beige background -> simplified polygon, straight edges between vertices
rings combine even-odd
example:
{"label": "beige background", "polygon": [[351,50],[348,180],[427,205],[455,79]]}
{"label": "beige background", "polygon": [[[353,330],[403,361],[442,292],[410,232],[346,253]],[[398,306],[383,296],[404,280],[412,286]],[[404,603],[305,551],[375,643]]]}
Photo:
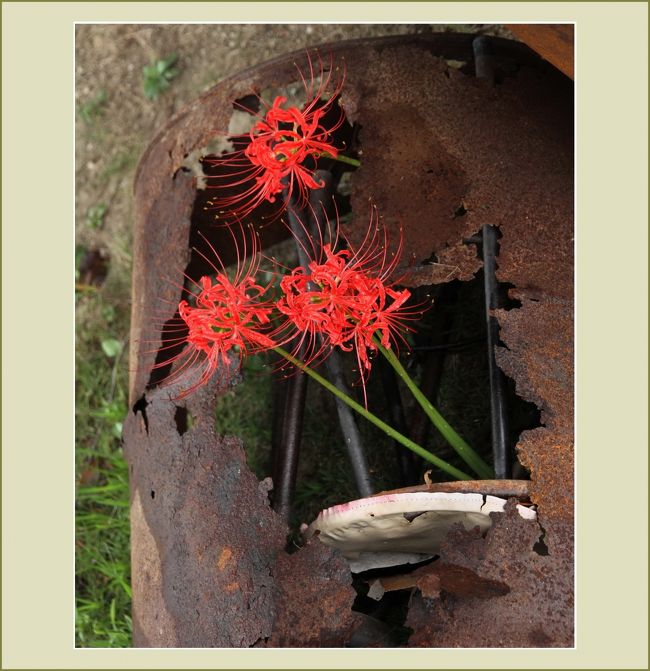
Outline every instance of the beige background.
{"label": "beige background", "polygon": [[[3,3],[3,35],[3,266],[3,473],[3,668],[647,668],[647,30],[646,3],[344,3],[300,3]],[[241,650],[74,650],[73,630],[74,397],[73,374],[73,236],[74,209],[73,130],[74,108],[73,49],[74,21],[249,21],[251,16],[260,21],[355,21],[495,23],[577,21],[577,214],[578,625],[576,650]]]}

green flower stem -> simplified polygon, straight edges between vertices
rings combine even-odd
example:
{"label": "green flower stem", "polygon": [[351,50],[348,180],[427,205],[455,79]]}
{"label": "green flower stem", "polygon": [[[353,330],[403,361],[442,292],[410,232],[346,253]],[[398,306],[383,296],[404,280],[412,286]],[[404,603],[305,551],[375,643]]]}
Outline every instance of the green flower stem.
{"label": "green flower stem", "polygon": [[365,408],[313,370],[281,347],[276,346],[272,349],[295,366],[307,374],[333,394],[392,438],[450,475],[460,480],[470,480],[473,478],[434,455],[394,429]]}
{"label": "green flower stem", "polygon": [[339,154],[336,157],[326,152],[320,154],[321,157],[328,158],[351,165],[357,167],[361,167],[361,161],[356,159]]}
{"label": "green flower stem", "polygon": [[378,339],[373,338],[374,343],[407,386],[433,424],[464,461],[483,479],[494,479],[494,473],[492,469],[463,439],[447,422],[420,390],[401,364],[397,356],[390,350],[381,345]]}

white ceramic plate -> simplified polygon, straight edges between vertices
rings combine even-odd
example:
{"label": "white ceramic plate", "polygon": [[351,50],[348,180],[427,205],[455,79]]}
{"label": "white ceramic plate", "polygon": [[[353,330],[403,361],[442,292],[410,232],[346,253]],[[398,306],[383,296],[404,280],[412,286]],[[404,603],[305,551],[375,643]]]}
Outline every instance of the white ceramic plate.
{"label": "white ceramic plate", "polygon": [[[438,554],[442,542],[452,525],[460,522],[467,530],[478,526],[483,534],[491,527],[490,512],[503,512],[506,500],[490,495],[435,492],[411,492],[390,494],[352,501],[323,510],[306,531],[307,538],[317,534],[321,541],[340,550],[350,563],[353,572],[388,566],[421,561]],[[536,519],[536,511],[518,504],[519,515],[528,519]]]}

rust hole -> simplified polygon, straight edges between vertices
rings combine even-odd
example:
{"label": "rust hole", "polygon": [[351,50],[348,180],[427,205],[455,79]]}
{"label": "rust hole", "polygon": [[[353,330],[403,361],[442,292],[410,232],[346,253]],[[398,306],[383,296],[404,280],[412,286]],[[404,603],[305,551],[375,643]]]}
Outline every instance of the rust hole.
{"label": "rust hole", "polygon": [[[161,345],[157,352],[155,360],[147,385],[147,389],[151,389],[170,376],[174,358],[180,354],[183,349],[184,345],[183,339],[187,332],[187,329],[182,330],[180,314],[177,309],[171,320],[165,322],[159,334]],[[187,293],[184,289],[179,299],[186,298]]]}
{"label": "rust hole", "polygon": [[386,592],[378,602],[367,596],[368,588],[368,580],[386,574],[380,570],[367,572],[363,577],[358,576],[352,581],[358,593],[351,610],[362,615],[361,625],[356,629],[347,645],[349,647],[394,647],[406,644],[412,632],[410,628],[404,626],[408,612],[408,605],[413,589],[404,589]]}
{"label": "rust hole", "polygon": [[149,429],[148,419],[146,409],[149,404],[143,394],[143,396],[133,405],[133,413],[137,415],[138,412],[141,413],[145,426],[145,430],[148,435]]}
{"label": "rust hole", "polygon": [[[428,295],[433,301],[433,307],[425,317],[419,332],[415,333],[409,362],[412,368],[422,368],[422,383],[429,388],[430,398],[442,414],[487,461],[492,461],[491,413],[483,271],[480,270],[473,280],[465,282],[455,280],[444,285],[419,287],[414,292],[418,301]],[[517,477],[528,477],[515,460],[515,447],[522,432],[542,426],[540,408],[519,396],[514,380],[504,374],[504,390],[509,428],[507,438],[508,451],[517,467]],[[423,444],[430,429],[424,418],[416,416],[412,423],[416,442]],[[447,459],[455,458],[437,435],[432,435],[434,451]],[[431,369],[431,379],[424,373]]]}
{"label": "rust hole", "polygon": [[254,94],[249,94],[237,99],[233,102],[233,108],[237,111],[242,111],[255,116],[260,110],[260,104],[259,97]]}
{"label": "rust hole", "polygon": [[511,297],[510,290],[515,288],[514,285],[506,282],[498,282],[499,300],[500,309],[508,310],[517,309],[522,307],[522,302],[518,299]]}
{"label": "rust hole", "polygon": [[[453,215],[453,219],[463,217],[467,212],[467,210],[462,203],[461,203],[458,208],[454,211]],[[433,172],[431,171],[426,171],[429,172]]]}
{"label": "rust hole", "polygon": [[191,429],[193,425],[193,420],[192,416],[186,408],[177,406],[176,407],[174,418],[179,435],[184,435],[187,431]]}
{"label": "rust hole", "polygon": [[545,541],[546,533],[545,529],[540,525],[542,532],[539,538],[535,543],[532,548],[535,553],[541,556],[549,556],[549,549]]}

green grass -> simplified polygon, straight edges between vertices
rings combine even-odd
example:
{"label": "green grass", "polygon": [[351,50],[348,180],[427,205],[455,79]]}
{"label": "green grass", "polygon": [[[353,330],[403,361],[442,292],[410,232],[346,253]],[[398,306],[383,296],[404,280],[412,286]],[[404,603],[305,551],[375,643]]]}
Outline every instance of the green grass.
{"label": "green grass", "polygon": [[129,647],[131,643],[131,603],[129,541],[129,503],[128,470],[120,445],[121,423],[126,413],[126,372],[124,347],[128,324],[126,310],[104,303],[100,291],[77,296],[76,418],[76,646],[81,647]]}
{"label": "green grass", "polygon": [[246,450],[248,466],[261,479],[269,475],[268,468],[270,456],[272,411],[271,404],[271,377],[265,356],[260,355],[247,358],[242,365],[241,382],[234,388],[228,391],[217,400],[215,427],[217,432],[223,435],[229,434],[238,436],[243,442]]}
{"label": "green grass", "polygon": [[103,201],[94,206],[89,208],[86,214],[86,223],[88,227],[94,230],[101,229],[104,224],[104,218],[108,210],[108,206]]}
{"label": "green grass", "polygon": [[158,60],[143,68],[143,90],[145,97],[150,100],[154,100],[164,91],[170,87],[172,81],[180,74],[180,70],[176,66],[178,59],[178,54],[171,54],[170,56]]}
{"label": "green grass", "polygon": [[97,93],[95,97],[85,102],[77,108],[77,112],[80,118],[87,124],[92,124],[105,114],[105,107],[108,101],[108,95],[103,89]]}

